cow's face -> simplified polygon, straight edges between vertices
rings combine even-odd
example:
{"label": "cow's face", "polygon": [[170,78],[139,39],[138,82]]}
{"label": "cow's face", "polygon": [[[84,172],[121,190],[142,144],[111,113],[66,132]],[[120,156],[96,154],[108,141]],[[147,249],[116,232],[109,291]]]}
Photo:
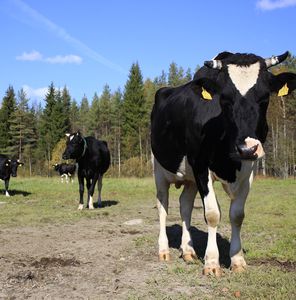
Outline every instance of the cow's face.
{"label": "cow's face", "polygon": [[296,78],[296,74],[290,73],[285,73],[275,76],[267,70],[268,68],[281,62],[288,56],[288,52],[276,57],[265,59],[252,54],[234,54],[225,52],[218,55],[214,60],[204,62],[206,67],[201,70],[201,75],[206,75],[216,82],[220,88],[220,101],[226,134],[230,142],[230,151],[235,155],[243,159],[256,159],[264,155],[262,144],[265,142],[268,131],[268,127],[266,117],[270,94],[273,92],[280,92],[283,96],[288,94],[295,88]]}
{"label": "cow's face", "polygon": [[53,167],[55,171],[58,171],[60,167],[60,164],[54,164]]}
{"label": "cow's face", "polygon": [[7,167],[10,168],[11,172],[11,176],[16,177],[17,175],[17,169],[18,167],[23,165],[23,163],[22,163],[17,159],[11,159],[13,160],[8,160],[6,164]]}
{"label": "cow's face", "polygon": [[66,160],[69,159],[77,159],[81,157],[84,151],[84,146],[85,142],[83,138],[79,132],[75,132],[77,133],[70,134],[66,134],[66,135],[68,139],[67,140],[66,148],[63,154],[62,158]]}

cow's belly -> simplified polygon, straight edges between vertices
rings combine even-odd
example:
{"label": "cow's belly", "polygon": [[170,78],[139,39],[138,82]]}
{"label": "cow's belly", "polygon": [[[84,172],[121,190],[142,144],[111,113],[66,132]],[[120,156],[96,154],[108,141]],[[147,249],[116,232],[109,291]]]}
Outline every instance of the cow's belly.
{"label": "cow's belly", "polygon": [[180,185],[185,183],[186,182],[195,182],[195,180],[192,168],[189,164],[186,156],[184,156],[183,160],[182,160],[176,173],[173,173],[167,170],[163,167],[161,165],[154,156],[154,172],[155,176],[160,176],[164,178],[170,183],[180,184]]}

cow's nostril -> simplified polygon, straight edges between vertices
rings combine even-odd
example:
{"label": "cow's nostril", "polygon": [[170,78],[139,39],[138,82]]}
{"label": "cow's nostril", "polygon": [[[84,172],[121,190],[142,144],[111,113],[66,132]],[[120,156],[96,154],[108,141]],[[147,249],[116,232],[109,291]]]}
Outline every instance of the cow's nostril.
{"label": "cow's nostril", "polygon": [[257,156],[256,152],[258,148],[258,144],[255,145],[251,147],[247,147],[245,144],[239,144],[241,145],[237,145],[237,149],[242,159],[256,159],[257,157]]}

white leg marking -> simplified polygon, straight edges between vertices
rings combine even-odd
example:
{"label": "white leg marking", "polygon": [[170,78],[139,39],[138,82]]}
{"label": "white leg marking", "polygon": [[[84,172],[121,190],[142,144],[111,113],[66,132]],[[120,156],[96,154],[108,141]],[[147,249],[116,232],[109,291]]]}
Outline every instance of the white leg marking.
{"label": "white leg marking", "polygon": [[209,172],[208,181],[208,185],[209,193],[205,196],[204,200],[205,212],[205,217],[207,221],[208,227],[208,237],[207,246],[205,254],[205,260],[204,273],[207,274],[212,272],[216,275],[220,275],[219,254],[216,237],[217,230],[217,226],[220,220],[220,213],[218,205],[215,194],[213,188],[213,184],[210,170]]}
{"label": "white leg marking", "polygon": [[8,197],[10,197],[10,195],[8,191],[6,189],[5,195]]}
{"label": "white leg marking", "polygon": [[166,219],[168,212],[168,198],[169,184],[162,172],[161,167],[155,159],[154,164],[155,181],[157,193],[157,205],[159,216],[159,224],[160,224],[158,244],[159,246],[159,259],[166,261],[170,259],[169,254],[169,247],[168,240],[166,232]]}
{"label": "white leg marking", "polygon": [[189,231],[191,222],[192,211],[194,203],[194,200],[197,192],[197,188],[195,183],[186,183],[179,199],[180,203],[180,212],[182,220],[182,241],[181,245],[182,255],[185,261],[192,261],[195,257],[196,259],[196,254],[193,248],[193,245],[190,233]]}
{"label": "white leg marking", "polygon": [[102,207],[101,191],[102,189],[102,180],[103,176],[99,176],[98,181],[98,207]]}
{"label": "white leg marking", "polygon": [[79,210],[83,210],[84,206],[83,208],[83,204],[79,204],[78,209]]}
{"label": "white leg marking", "polygon": [[90,210],[94,209],[93,202],[93,198],[91,195],[89,198],[89,209],[92,209]]}

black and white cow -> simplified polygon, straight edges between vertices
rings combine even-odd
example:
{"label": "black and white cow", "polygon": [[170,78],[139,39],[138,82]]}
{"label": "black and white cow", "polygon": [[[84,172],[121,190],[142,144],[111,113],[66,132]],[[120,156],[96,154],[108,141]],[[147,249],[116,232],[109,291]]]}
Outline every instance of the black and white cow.
{"label": "black and white cow", "polygon": [[61,164],[57,164],[53,165],[54,169],[59,172],[61,178],[61,182],[63,182],[63,178],[65,177],[67,183],[68,183],[68,179],[69,177],[71,181],[73,184],[73,179],[76,169],[76,165],[72,164],[62,163]]}
{"label": "black and white cow", "polygon": [[10,159],[5,155],[0,154],[0,179],[2,179],[4,181],[5,185],[5,194],[6,196],[10,196],[9,192],[8,191],[9,186],[10,176],[15,177],[17,176],[17,170],[18,166],[22,166],[24,164],[17,159]]}
{"label": "black and white cow", "polygon": [[71,134],[67,134],[68,138],[67,145],[65,150],[63,154],[63,159],[76,159],[78,166],[78,175],[80,198],[80,203],[78,209],[82,211],[83,207],[84,179],[86,179],[86,182],[88,193],[87,207],[90,209],[94,209],[93,203],[93,199],[94,189],[98,180],[98,207],[102,206],[101,194],[102,184],[102,180],[104,173],[108,170],[110,163],[110,155],[107,144],[105,141],[98,140],[93,137],[84,137],[78,132]]}
{"label": "black and white cow", "polygon": [[205,219],[208,226],[208,240],[204,259],[205,261],[203,273],[220,275],[219,254],[216,239],[217,226],[220,220],[220,211],[213,188],[213,181],[219,180],[231,199],[229,215],[232,229],[230,251],[231,265],[232,271],[242,271],[247,266],[243,254],[240,235],[241,227],[244,217],[244,208],[253,178],[255,161],[264,155],[262,144],[265,142],[268,130],[266,115],[270,94],[275,92],[282,96],[286,95],[296,88],[296,74],[290,73],[282,73],[276,76],[269,72],[268,68],[282,62],[288,55],[288,51],[282,55],[265,59],[252,54],[234,54],[227,52],[222,52],[215,59],[205,62],[203,67],[197,72],[191,82],[176,88],[162,88],[157,91],[151,117],[151,136],[152,150],[154,157],[154,169],[160,222],[159,245],[159,260],[169,260],[169,246],[166,231],[166,219],[168,212],[168,193],[170,184],[174,183],[178,187],[185,185],[180,197],[180,212],[182,220],[182,240],[181,245],[182,255],[185,261],[193,260],[196,256],[189,231],[194,200],[198,190],[203,202]]}

